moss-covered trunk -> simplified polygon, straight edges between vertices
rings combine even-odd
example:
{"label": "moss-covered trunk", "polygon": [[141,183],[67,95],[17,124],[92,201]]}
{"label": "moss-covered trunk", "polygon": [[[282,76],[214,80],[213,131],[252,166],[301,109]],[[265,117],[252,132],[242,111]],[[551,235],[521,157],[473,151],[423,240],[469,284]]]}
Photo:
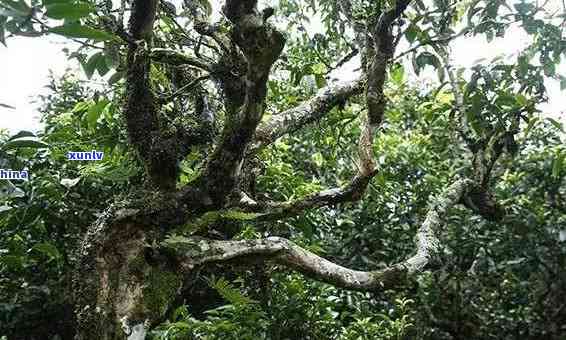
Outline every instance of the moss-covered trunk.
{"label": "moss-covered trunk", "polygon": [[143,339],[146,329],[160,320],[181,287],[182,282],[173,265],[165,258],[157,259],[150,246],[156,238],[152,231],[130,222],[116,222],[116,218],[109,213],[89,229],[81,248],[80,257],[74,280],[74,288],[77,322],[77,339],[86,340],[99,339],[104,340],[127,339]]}

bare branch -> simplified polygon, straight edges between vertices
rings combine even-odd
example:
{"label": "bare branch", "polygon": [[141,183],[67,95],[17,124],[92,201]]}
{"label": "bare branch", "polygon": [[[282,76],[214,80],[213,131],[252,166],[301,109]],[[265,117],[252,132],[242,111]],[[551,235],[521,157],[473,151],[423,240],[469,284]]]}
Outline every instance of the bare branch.
{"label": "bare branch", "polygon": [[257,219],[266,220],[298,214],[306,209],[313,208],[317,208],[329,205],[340,203],[356,201],[360,199],[365,191],[371,179],[375,173],[375,169],[370,172],[364,173],[360,172],[353,178],[349,184],[341,188],[336,188],[324,190],[308,196],[303,199],[286,202],[258,202],[254,201],[246,195],[242,193],[242,198],[240,202],[241,207],[249,211],[259,212]]}
{"label": "bare branch", "polygon": [[165,103],[184,93],[186,93],[190,91],[196,87],[199,83],[210,78],[210,74],[206,74],[206,75],[201,76],[194,79],[190,82],[182,86],[174,92],[170,94],[160,97],[159,100],[160,102]]}
{"label": "bare branch", "polygon": [[297,106],[290,109],[274,115],[268,120],[260,124],[256,131],[256,142],[253,148],[255,150],[268,145],[284,135],[290,133],[297,131],[305,125],[313,122],[319,119],[336,106],[344,102],[349,98],[357,94],[362,93],[365,80],[364,78],[359,78],[355,80],[343,83],[333,84],[319,90],[315,96]]}
{"label": "bare branch", "polygon": [[383,290],[394,287],[404,282],[407,276],[413,275],[421,272],[430,265],[439,261],[438,255],[440,248],[440,242],[437,236],[443,225],[443,220],[449,209],[461,201],[473,183],[470,179],[456,180],[433,203],[416,235],[416,254],[404,261],[381,270],[373,271],[360,271],[342,267],[298,246],[285,238],[271,237],[265,239],[237,241],[216,241],[205,239],[177,237],[164,243],[165,248],[174,252],[184,270],[189,271],[197,266],[212,262],[220,262],[245,257],[263,261],[272,261],[300,272],[315,279],[348,289],[367,291]]}
{"label": "bare branch", "polygon": [[366,99],[368,107],[368,115],[371,126],[379,126],[383,118],[386,102],[383,92],[384,85],[387,75],[387,66],[393,57],[394,51],[394,39],[391,26],[394,20],[400,17],[410,2],[410,0],[400,0],[396,2],[395,8],[382,14],[379,18],[375,27],[371,32],[373,40],[371,45],[366,46],[366,53],[368,58],[369,64],[366,71],[367,72],[368,80],[366,91]]}
{"label": "bare branch", "polygon": [[350,52],[346,55],[336,62],[335,66],[329,68],[326,72],[326,74],[328,74],[341,67],[345,64],[347,63],[359,54],[359,49],[353,47],[351,52]]}
{"label": "bare branch", "polygon": [[469,32],[469,28],[465,28],[458,33],[453,35],[444,36],[440,38],[432,38],[426,41],[420,42],[416,45],[402,52],[395,56],[394,60],[397,60],[409,54],[414,52],[419,49],[426,46],[434,46],[438,44],[442,44],[442,43],[446,44],[455,39]]}
{"label": "bare branch", "polygon": [[460,88],[458,80],[453,71],[448,51],[448,46],[438,46],[437,50],[442,60],[444,68],[450,82],[455,101],[456,111],[458,115],[458,131],[463,140],[465,141],[469,149],[473,151],[475,148],[475,143],[473,134],[469,127],[469,122],[467,121],[466,108],[464,102],[464,96]]}

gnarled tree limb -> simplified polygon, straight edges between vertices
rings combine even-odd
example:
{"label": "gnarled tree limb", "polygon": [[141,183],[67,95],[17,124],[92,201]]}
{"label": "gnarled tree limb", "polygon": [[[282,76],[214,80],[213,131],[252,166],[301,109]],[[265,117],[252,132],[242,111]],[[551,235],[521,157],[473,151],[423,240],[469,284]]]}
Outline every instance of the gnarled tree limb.
{"label": "gnarled tree limb", "polygon": [[203,176],[204,182],[215,205],[221,206],[226,203],[231,192],[235,190],[238,184],[243,160],[248,146],[252,141],[255,130],[263,115],[267,90],[267,81],[272,64],[277,60],[285,44],[285,37],[272,26],[266,22],[267,16],[259,12],[257,8],[257,1],[253,0],[236,1],[228,0],[223,8],[223,12],[233,25],[231,38],[234,43],[243,54],[247,68],[244,81],[228,77],[222,80],[225,88],[233,87],[232,81],[243,85],[245,93],[242,104],[236,102],[233,109],[228,110],[225,125],[218,144],[208,159]]}
{"label": "gnarled tree limb", "polygon": [[366,46],[366,54],[368,58],[369,64],[366,71],[368,79],[366,91],[366,98],[368,109],[369,122],[373,126],[378,126],[382,121],[385,109],[386,101],[385,97],[383,93],[383,89],[387,74],[387,66],[393,57],[395,45],[391,27],[394,20],[400,17],[410,2],[410,0],[400,0],[395,3],[395,8],[383,13],[378,19],[375,27],[370,29],[371,36],[373,40],[371,45]]}
{"label": "gnarled tree limb", "polygon": [[373,169],[371,172],[364,173],[360,172],[345,186],[341,188],[336,188],[324,190],[310,195],[305,198],[297,200],[285,202],[257,202],[244,195],[240,202],[240,206],[247,211],[259,212],[258,219],[266,220],[298,214],[306,209],[313,208],[317,208],[334,204],[355,201],[360,199],[365,191],[374,173]]}
{"label": "gnarled tree limb", "polygon": [[319,90],[315,96],[303,102],[297,106],[272,116],[269,120],[261,123],[256,130],[254,150],[264,147],[272,143],[283,135],[297,131],[305,125],[313,122],[325,115],[333,108],[342,103],[352,96],[362,93],[365,80],[366,79],[362,77],[352,81],[330,85],[324,88]]}
{"label": "gnarled tree limb", "polygon": [[236,241],[219,241],[197,238],[176,238],[174,242],[165,242],[164,246],[169,252],[173,252],[184,270],[189,271],[197,266],[212,262],[220,262],[243,257],[264,261],[272,261],[300,272],[315,279],[348,289],[367,291],[383,290],[394,287],[402,283],[407,276],[419,273],[438,260],[440,241],[437,236],[443,224],[443,219],[447,214],[449,209],[459,203],[473,184],[470,179],[459,179],[448,187],[434,201],[416,235],[416,254],[405,261],[392,265],[384,269],[375,271],[360,271],[346,268],[322,258],[286,239],[277,237],[270,237],[265,239]]}
{"label": "gnarled tree limb", "polygon": [[[372,149],[374,133],[382,122],[385,110],[386,102],[383,90],[387,74],[387,66],[393,56],[394,48],[393,36],[391,32],[391,25],[405,10],[410,1],[405,0],[396,2],[396,7],[384,13],[376,20],[377,24],[372,32],[373,41],[371,46],[365,46],[366,57],[371,58],[370,67],[364,70],[367,75],[366,98],[368,109],[367,117],[363,119],[358,151],[359,161],[358,172],[349,185],[343,188],[338,188],[322,191],[299,201],[276,203],[268,203],[265,211],[267,216],[279,216],[299,212],[307,208],[320,206],[359,199],[365,190],[371,179],[376,173],[375,162]],[[319,115],[313,115],[313,104],[328,110],[335,105],[331,99],[336,98],[341,99],[338,95],[352,95],[359,90],[361,80],[357,80],[344,87],[340,87],[333,90],[323,90],[314,98],[283,114],[276,116],[270,121],[261,126],[256,133],[256,137],[259,142],[259,146],[267,144],[286,132],[293,131],[307,122],[319,117]],[[249,208],[256,208],[261,205],[245,196],[241,202]]]}

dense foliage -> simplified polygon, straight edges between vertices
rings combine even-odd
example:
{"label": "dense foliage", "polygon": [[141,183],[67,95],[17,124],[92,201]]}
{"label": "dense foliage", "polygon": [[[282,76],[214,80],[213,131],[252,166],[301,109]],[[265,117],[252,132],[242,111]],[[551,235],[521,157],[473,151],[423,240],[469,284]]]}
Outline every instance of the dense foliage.
{"label": "dense foliage", "polygon": [[[456,130],[460,129],[455,94],[447,86],[450,69],[442,55],[446,50],[432,43],[448,36],[485,35],[489,41],[504,36],[507,29],[516,22],[534,39],[517,58],[481,61],[468,70],[456,70],[472,135],[478,139],[498,131],[513,131],[492,174],[493,195],[505,211],[503,218],[491,222],[462,207],[452,207],[442,235],[444,264],[411,280],[399,289],[380,292],[353,292],[315,281],[277,265],[263,263],[248,267],[231,264],[229,270],[203,271],[192,278],[213,290],[214,304],[205,310],[181,300],[148,335],[157,339],[565,339],[566,327],[566,138],[562,124],[537,109],[546,100],[545,83],[549,77],[566,83],[555,69],[566,50],[563,33],[553,21],[539,18],[546,11],[525,0],[509,6],[502,1],[436,1],[429,11],[419,0],[401,26],[409,63],[400,56],[391,66],[385,92],[388,102],[384,121],[373,144],[379,167],[362,200],[307,210],[291,218],[263,221],[250,213],[234,213],[219,218],[222,223],[237,225],[235,239],[254,239],[272,235],[285,236],[306,249],[351,269],[378,269],[407,258],[414,250],[414,236],[434,197],[456,176],[470,176],[472,157]],[[129,146],[122,111],[125,99],[123,47],[103,19],[111,15],[94,2],[16,1],[0,0],[0,42],[5,42],[5,32],[16,35],[58,34],[95,43],[105,42],[101,51],[86,43],[68,55],[80,61],[88,78],[113,72],[106,87],[95,87],[70,74],[50,82],[51,94],[42,98],[42,132],[1,133],[0,168],[29,170],[29,181],[1,180],[0,207],[0,338],[5,339],[71,339],[75,331],[71,277],[76,267],[78,245],[87,229],[110,204],[134,193],[147,180],[143,163]],[[254,191],[273,201],[301,199],[324,188],[346,185],[356,172],[356,150],[361,128],[360,115],[367,107],[360,94],[334,107],[320,120],[276,141],[254,156]],[[305,1],[279,0],[275,21],[290,31],[283,60],[276,61],[270,81],[264,120],[307,99],[332,81],[331,71],[360,53],[353,44],[355,32],[348,27],[337,1]],[[154,43],[161,48],[182,45],[184,49],[197,49],[196,33],[179,29],[177,19],[190,15],[189,0],[179,15],[164,1]],[[183,124],[194,124],[198,91],[211,91],[209,107],[219,111],[212,135],[225,123],[220,93],[209,90],[216,85],[209,81],[182,98],[165,104],[161,114],[174,126],[178,109],[188,107]],[[211,146],[197,145],[179,163],[178,187],[193,181],[201,172]],[[180,89],[170,84],[172,69],[155,63],[151,70],[151,82],[164,98]],[[352,1],[356,21],[388,6],[372,1]],[[102,162],[69,162],[66,152],[100,150],[105,154]],[[431,67],[438,72],[440,84],[421,84],[414,76]],[[46,20],[65,19],[57,28],[38,23],[37,12]],[[310,21],[317,21],[321,32],[312,35]],[[200,7],[210,8],[208,1],[198,1]],[[204,46],[202,54],[215,53]],[[457,33],[456,25],[466,26]]]}
{"label": "dense foliage", "polygon": [[[206,282],[218,289],[226,304],[195,320],[189,305],[177,309],[155,334],[157,338],[170,339],[198,337],[225,339],[269,338],[356,339],[398,339],[402,338],[447,339],[464,337],[477,339],[558,338],[564,335],[566,277],[563,270],[566,258],[563,233],[566,222],[564,201],[565,153],[560,130],[541,119],[524,138],[520,153],[503,161],[511,167],[498,173],[497,197],[505,203],[509,216],[504,223],[487,223],[463,211],[457,211],[450,220],[444,238],[450,262],[438,271],[424,275],[405,290],[380,294],[348,292],[308,280],[296,274],[282,272],[266,280],[263,287],[250,289],[247,280],[256,280],[257,276],[244,273],[232,283],[220,278],[207,278]],[[4,183],[2,220],[2,322],[4,334],[40,338],[47,334],[65,336],[73,316],[68,293],[62,288],[68,285],[74,247],[86,225],[94,220],[107,201],[127,188],[126,180],[137,181],[136,163],[120,146],[120,119],[115,116],[112,103],[100,98],[98,102],[81,100],[91,91],[80,87],[74,78],[69,76],[50,85],[58,93],[46,97],[43,109],[45,128],[39,138],[12,136],[11,140],[31,142],[3,150],[11,168],[28,168],[33,175],[29,182]],[[398,260],[412,251],[412,236],[430,196],[442,186],[458,162],[464,161],[449,129],[448,94],[422,95],[402,82],[389,89],[394,109],[387,113],[387,127],[375,146],[383,168],[363,202],[314,211],[277,225],[248,226],[240,237],[253,237],[262,232],[285,234],[343,264],[354,267],[377,266]],[[324,121],[298,135],[284,139],[265,152],[262,162],[264,170],[259,180],[262,190],[286,197],[299,196],[348,177],[350,172],[347,146],[355,141],[357,124],[351,118],[356,104],[335,111]],[[69,143],[82,147],[106,150],[107,162],[84,165],[67,161],[63,153]],[[87,120],[89,109],[106,102],[104,113],[91,125]],[[325,166],[335,170],[324,178],[319,175]],[[416,104],[422,109],[417,112],[412,109]]]}

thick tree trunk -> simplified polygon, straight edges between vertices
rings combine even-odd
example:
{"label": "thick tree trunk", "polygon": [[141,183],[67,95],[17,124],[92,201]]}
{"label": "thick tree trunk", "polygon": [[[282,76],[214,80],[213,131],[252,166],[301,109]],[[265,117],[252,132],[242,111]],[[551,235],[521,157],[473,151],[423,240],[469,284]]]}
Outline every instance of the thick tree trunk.
{"label": "thick tree trunk", "polygon": [[105,215],[90,228],[82,244],[78,266],[74,279],[74,291],[78,326],[77,339],[85,340],[98,339],[104,340],[127,339],[144,339],[147,328],[162,318],[170,303],[176,296],[183,282],[172,264],[164,258],[156,259],[149,246],[157,237],[152,232],[142,226],[126,221],[120,221],[120,215],[127,211],[114,212],[110,209]]}

